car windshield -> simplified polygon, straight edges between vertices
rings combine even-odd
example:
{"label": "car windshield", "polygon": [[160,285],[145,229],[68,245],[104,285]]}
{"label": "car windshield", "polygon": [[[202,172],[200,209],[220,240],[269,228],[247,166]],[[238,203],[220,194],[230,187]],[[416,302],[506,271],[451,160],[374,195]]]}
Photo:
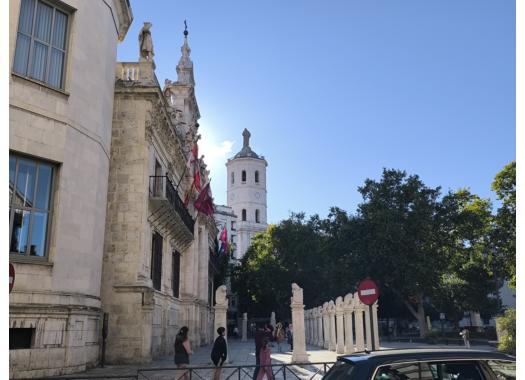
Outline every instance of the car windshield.
{"label": "car windshield", "polygon": [[351,380],[351,375],[355,367],[354,363],[342,361],[337,361],[333,366],[327,373],[323,380]]}

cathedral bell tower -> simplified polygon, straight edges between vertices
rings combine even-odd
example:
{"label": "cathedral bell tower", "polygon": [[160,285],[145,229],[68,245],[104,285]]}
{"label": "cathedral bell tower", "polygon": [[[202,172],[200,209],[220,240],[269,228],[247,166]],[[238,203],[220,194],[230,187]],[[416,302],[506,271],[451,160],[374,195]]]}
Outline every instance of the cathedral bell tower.
{"label": "cathedral bell tower", "polygon": [[266,172],[267,162],[264,157],[257,154],[250,148],[249,142],[251,135],[247,129],[243,130],[243,147],[232,159],[228,159],[226,164],[227,170],[227,205],[231,207],[237,216],[237,239],[236,246],[237,259],[241,259],[250,245],[252,238],[256,233],[267,230],[267,205]]}

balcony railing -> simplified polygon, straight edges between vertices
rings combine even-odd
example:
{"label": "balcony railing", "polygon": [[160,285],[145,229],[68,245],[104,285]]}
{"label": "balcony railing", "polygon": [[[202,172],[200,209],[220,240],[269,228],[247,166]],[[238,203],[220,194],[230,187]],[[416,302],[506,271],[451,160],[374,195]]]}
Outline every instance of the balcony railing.
{"label": "balcony railing", "polygon": [[194,224],[195,222],[189,213],[170,179],[166,176],[150,176],[149,191],[151,197],[156,198],[166,199],[171,206],[172,206],[192,235],[194,230]]}

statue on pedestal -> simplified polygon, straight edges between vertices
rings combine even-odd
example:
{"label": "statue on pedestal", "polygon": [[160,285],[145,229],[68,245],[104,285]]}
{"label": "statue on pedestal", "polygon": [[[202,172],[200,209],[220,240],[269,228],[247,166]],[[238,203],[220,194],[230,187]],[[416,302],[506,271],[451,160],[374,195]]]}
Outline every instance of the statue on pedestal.
{"label": "statue on pedestal", "polygon": [[291,300],[292,304],[303,304],[303,289],[299,287],[296,283],[292,283],[292,296]]}
{"label": "statue on pedestal", "polygon": [[153,26],[150,22],[144,22],[144,25],[140,32],[138,37],[139,43],[139,51],[140,61],[152,61],[154,56],[153,45],[150,28]]}
{"label": "statue on pedestal", "polygon": [[225,285],[220,285],[216,290],[215,294],[215,298],[216,306],[226,306],[228,305],[227,296],[227,289]]}

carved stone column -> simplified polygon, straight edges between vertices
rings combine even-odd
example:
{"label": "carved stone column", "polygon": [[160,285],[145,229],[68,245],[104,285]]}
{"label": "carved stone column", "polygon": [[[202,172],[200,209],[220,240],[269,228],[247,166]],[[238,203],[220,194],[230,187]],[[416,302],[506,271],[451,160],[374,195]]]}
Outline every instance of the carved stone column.
{"label": "carved stone column", "polygon": [[337,297],[336,302],[336,311],[335,309],[336,315],[336,351],[339,355],[344,353],[344,310],[343,301],[342,297]]}
{"label": "carved stone column", "polygon": [[330,338],[329,343],[329,350],[331,351],[335,351],[336,349],[336,334],[335,307],[335,303],[331,300],[329,303],[328,309],[329,319]]}
{"label": "carved stone column", "polygon": [[324,302],[322,311],[323,329],[323,346],[325,349],[329,349],[330,333],[329,323],[328,308],[328,302]]}
{"label": "carved stone column", "polygon": [[323,310],[322,306],[318,306],[317,309],[317,330],[318,328],[317,337],[317,341],[316,345],[319,347],[323,347],[324,343],[323,336]]}
{"label": "carved stone column", "polygon": [[354,307],[353,298],[351,292],[345,296],[344,301],[344,310],[345,332],[345,354],[352,354],[355,350],[354,351],[353,332],[353,312]]}
{"label": "carved stone column", "polygon": [[293,344],[292,363],[302,363],[308,361],[308,355],[306,351],[305,334],[304,317],[303,290],[297,284],[293,283],[292,288],[291,309],[292,313],[293,335]]}
{"label": "carved stone column", "polygon": [[372,306],[373,313],[373,317],[374,337],[376,351],[380,349],[379,333],[378,316],[378,302],[376,301]]}
{"label": "carved stone column", "polygon": [[243,313],[242,328],[242,337],[241,341],[244,342],[248,341],[247,340],[247,322],[248,318],[247,317],[247,313]]}
{"label": "carved stone column", "polygon": [[356,351],[364,351],[365,345],[364,339],[363,316],[363,307],[364,305],[359,302],[357,297],[357,293],[354,294],[355,306],[354,312],[355,320]]}
{"label": "carved stone column", "polygon": [[364,310],[365,328],[365,335],[366,347],[368,350],[372,350],[371,329],[369,306],[367,305],[363,305]]}

